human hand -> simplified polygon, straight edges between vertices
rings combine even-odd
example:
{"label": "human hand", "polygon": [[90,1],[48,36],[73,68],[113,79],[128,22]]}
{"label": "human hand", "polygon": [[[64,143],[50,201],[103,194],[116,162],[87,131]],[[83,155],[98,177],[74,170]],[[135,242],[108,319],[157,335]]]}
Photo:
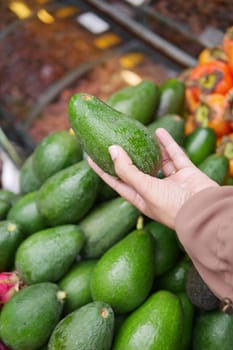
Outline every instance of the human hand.
{"label": "human hand", "polygon": [[196,193],[206,188],[219,185],[198,169],[185,154],[184,152],[165,129],[160,128],[155,131],[160,144],[162,155],[162,168],[165,178],[161,179],[148,175],[142,172],[134,165],[125,151],[119,145],[113,145],[109,147],[109,151],[115,166],[115,171],[119,178],[117,178],[106,173],[89,158],[88,161],[93,170],[110,186],[123,197],[130,202],[144,214],[152,219],[157,220],[171,228],[175,229],[175,219],[178,212],[184,203]]}

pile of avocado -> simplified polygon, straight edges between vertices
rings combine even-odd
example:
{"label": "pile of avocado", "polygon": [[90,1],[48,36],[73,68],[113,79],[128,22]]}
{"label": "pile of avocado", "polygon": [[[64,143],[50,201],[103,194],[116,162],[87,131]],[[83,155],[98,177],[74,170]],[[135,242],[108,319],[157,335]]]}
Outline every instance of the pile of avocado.
{"label": "pile of avocado", "polygon": [[176,79],[171,79],[158,87],[153,81],[143,81],[137,85],[119,90],[105,102],[87,94],[75,94],[69,102],[69,119],[73,131],[57,131],[50,134],[39,143],[32,154],[25,161],[21,169],[20,180],[21,193],[17,195],[9,191],[0,189],[0,272],[17,271],[23,285],[0,309],[0,340],[12,350],[211,350],[231,350],[233,342],[233,318],[219,310],[219,301],[209,290],[197,272],[173,230],[144,216],[131,204],[106,185],[90,167],[86,158],[87,154],[109,173],[114,175],[114,168],[107,148],[114,143],[122,145],[127,151],[135,164],[146,173],[161,177],[161,151],[154,135],[155,130],[159,127],[167,129],[195,163],[222,185],[228,170],[228,162],[215,155],[216,137],[211,129],[200,128],[186,138],[184,130],[185,121],[184,84]]}

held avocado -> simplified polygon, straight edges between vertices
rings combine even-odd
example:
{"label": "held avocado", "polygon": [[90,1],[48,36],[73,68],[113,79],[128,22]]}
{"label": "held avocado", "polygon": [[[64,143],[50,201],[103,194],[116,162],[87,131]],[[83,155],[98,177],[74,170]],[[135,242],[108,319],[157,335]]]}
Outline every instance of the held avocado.
{"label": "held avocado", "polygon": [[76,134],[77,134],[85,152],[105,171],[112,175],[115,175],[114,165],[111,158],[108,150],[109,146],[116,144],[120,145],[128,154],[136,166],[145,173],[151,174],[155,174],[161,165],[161,154],[158,142],[150,133],[146,126],[139,122],[112,108],[97,98],[88,94],[80,93],[75,95],[70,98],[68,112],[71,125]]}
{"label": "held avocado", "polygon": [[113,108],[125,114],[130,117],[136,119],[146,126],[152,120],[156,111],[159,100],[159,89],[154,82],[147,80],[143,80],[138,84],[134,86],[129,86],[120,90],[115,92],[107,101],[107,104]]}

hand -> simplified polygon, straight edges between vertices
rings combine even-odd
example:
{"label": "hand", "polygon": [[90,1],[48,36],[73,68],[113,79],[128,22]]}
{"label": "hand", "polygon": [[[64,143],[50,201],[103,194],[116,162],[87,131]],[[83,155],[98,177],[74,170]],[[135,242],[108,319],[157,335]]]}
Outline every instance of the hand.
{"label": "hand", "polygon": [[106,173],[101,169],[89,158],[88,159],[90,165],[93,169],[103,180],[123,197],[130,202],[144,214],[152,219],[157,220],[173,229],[175,228],[175,219],[179,210],[186,201],[196,193],[206,188],[213,186],[220,186],[213,181],[196,167],[185,154],[184,152],[165,129],[160,128],[155,131],[160,144],[162,155],[162,170],[166,177],[161,179],[148,175],[140,171],[132,162],[128,155],[120,146],[116,145],[109,147],[110,154],[114,163],[116,173],[119,178],[114,177]]}

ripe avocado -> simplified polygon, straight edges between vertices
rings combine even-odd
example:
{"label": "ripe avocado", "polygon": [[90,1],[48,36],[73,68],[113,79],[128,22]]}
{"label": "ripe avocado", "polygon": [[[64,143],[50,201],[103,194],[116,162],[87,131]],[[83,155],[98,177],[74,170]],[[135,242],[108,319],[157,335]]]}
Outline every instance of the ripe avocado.
{"label": "ripe avocado", "polygon": [[219,300],[212,292],[203,280],[194,265],[192,264],[188,272],[186,282],[185,288],[187,296],[192,303],[194,305],[199,309],[207,311],[216,309],[219,305]]}
{"label": "ripe avocado", "polygon": [[114,109],[96,97],[84,93],[80,93],[75,95],[70,99],[68,111],[70,123],[73,129],[78,136],[84,150],[100,167],[111,175],[115,175],[114,165],[111,158],[108,150],[109,146],[116,144],[120,145],[129,155],[135,165],[143,172],[151,174],[155,174],[161,165],[161,153],[159,145],[156,139],[152,137],[146,126],[139,122]]}

